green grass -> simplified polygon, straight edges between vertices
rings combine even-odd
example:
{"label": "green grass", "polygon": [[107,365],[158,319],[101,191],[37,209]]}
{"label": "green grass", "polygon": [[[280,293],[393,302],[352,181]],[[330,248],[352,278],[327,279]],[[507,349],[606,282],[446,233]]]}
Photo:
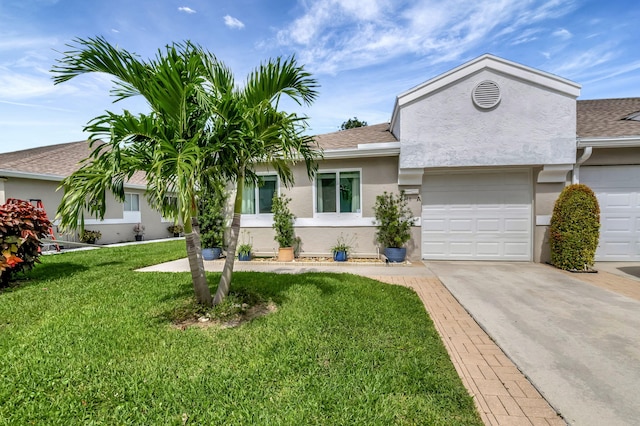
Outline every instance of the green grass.
{"label": "green grass", "polygon": [[[183,242],[177,241],[47,256],[19,286],[0,292],[0,424],[94,425],[119,424],[169,425],[248,424],[282,425],[379,424],[481,425],[480,419],[418,297],[408,289],[346,274],[321,274],[287,275],[235,272],[232,291],[254,294],[277,303],[278,311],[232,329],[175,329],[166,318],[193,298],[189,273],[138,273],[133,269],[185,256]],[[219,274],[209,274],[213,288]]]}

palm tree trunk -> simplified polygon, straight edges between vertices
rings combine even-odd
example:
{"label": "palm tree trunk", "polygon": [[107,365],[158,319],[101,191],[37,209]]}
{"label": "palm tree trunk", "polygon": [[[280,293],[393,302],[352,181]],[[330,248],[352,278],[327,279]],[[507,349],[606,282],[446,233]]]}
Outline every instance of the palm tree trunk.
{"label": "palm tree trunk", "polygon": [[228,294],[230,289],[231,282],[236,253],[236,249],[240,231],[240,223],[244,182],[244,173],[242,173],[238,181],[234,205],[234,212],[230,230],[230,238],[227,250],[227,254],[224,266],[217,290],[212,304],[216,305],[223,301]]}
{"label": "palm tree trunk", "polygon": [[207,306],[212,306],[212,296],[207,282],[203,260],[200,240],[198,219],[194,216],[189,220],[185,221],[185,233],[186,247],[195,295],[198,303]]}

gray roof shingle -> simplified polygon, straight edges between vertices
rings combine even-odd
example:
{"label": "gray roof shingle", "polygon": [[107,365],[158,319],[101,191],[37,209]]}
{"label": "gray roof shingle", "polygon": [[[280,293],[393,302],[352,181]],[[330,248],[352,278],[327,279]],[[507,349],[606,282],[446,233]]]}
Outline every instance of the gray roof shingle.
{"label": "gray roof shingle", "polygon": [[[88,141],[73,142],[39,147],[35,148],[5,153],[0,153],[0,175],[2,170],[51,176],[63,178],[68,176],[80,167],[80,162],[89,156],[92,150],[89,145]],[[146,185],[143,173],[136,173],[128,183],[138,185]]]}
{"label": "gray roof shingle", "polygon": [[617,99],[577,100],[577,135],[582,138],[600,137],[604,138],[609,137],[640,136],[640,121],[624,119],[632,114],[640,112],[640,98],[621,98]]}

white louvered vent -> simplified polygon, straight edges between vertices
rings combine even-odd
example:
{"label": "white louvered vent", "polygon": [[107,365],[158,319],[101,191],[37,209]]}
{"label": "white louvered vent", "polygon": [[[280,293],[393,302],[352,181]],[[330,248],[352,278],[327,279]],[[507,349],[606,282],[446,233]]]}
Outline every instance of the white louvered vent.
{"label": "white louvered vent", "polygon": [[472,93],[472,98],[475,105],[483,109],[489,109],[495,107],[500,102],[501,96],[500,89],[497,83],[486,79],[475,86]]}

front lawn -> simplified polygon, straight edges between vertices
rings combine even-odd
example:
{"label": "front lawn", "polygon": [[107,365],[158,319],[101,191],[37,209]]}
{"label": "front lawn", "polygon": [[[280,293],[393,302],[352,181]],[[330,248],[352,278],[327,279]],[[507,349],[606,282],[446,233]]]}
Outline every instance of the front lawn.
{"label": "front lawn", "polygon": [[[481,421],[418,297],[411,290],[347,274],[321,274],[287,275],[235,272],[232,291],[253,294],[277,304],[277,311],[235,328],[175,328],[168,319],[194,299],[189,273],[137,273],[133,269],[185,256],[184,241],[176,241],[47,256],[19,286],[0,292],[0,424],[135,424],[154,425],[261,424],[286,425],[373,424],[482,425]],[[219,274],[208,275],[214,291]]]}

